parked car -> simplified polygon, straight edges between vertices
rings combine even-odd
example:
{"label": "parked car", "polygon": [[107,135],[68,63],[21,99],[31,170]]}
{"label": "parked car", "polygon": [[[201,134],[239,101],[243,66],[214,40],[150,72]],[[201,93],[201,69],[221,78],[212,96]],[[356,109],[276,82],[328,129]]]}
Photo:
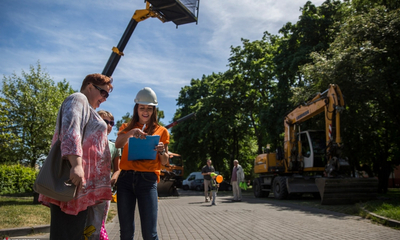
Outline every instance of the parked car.
{"label": "parked car", "polygon": [[190,190],[191,189],[193,189],[197,191],[204,191],[204,179],[195,179],[195,180],[191,182]]}
{"label": "parked car", "polygon": [[220,183],[219,190],[220,191],[232,191],[232,185],[227,181],[223,181]]}

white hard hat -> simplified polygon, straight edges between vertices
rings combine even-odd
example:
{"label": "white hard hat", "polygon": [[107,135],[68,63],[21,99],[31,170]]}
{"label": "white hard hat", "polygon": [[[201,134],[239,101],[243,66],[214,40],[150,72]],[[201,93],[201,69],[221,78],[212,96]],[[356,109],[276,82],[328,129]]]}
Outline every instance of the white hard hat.
{"label": "white hard hat", "polygon": [[134,101],[137,104],[149,105],[153,106],[157,106],[158,104],[157,97],[155,93],[151,88],[147,87],[144,88],[138,92]]}

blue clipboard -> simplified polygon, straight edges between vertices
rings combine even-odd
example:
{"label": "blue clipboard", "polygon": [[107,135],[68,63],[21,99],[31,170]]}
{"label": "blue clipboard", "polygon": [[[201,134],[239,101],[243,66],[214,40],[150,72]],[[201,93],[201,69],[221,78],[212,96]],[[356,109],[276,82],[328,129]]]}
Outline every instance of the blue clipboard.
{"label": "blue clipboard", "polygon": [[160,136],[156,135],[150,136],[152,135],[148,135],[145,139],[135,138],[133,137],[129,138],[128,145],[128,159],[129,161],[138,160],[155,160],[156,158],[157,151],[155,151],[155,147],[159,144]]}

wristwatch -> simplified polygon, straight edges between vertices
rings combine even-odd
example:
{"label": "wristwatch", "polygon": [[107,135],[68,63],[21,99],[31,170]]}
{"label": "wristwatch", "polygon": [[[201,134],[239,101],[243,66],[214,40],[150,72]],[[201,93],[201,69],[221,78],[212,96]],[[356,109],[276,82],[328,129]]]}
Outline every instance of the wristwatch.
{"label": "wristwatch", "polygon": [[165,148],[162,152],[159,152],[160,155],[164,155],[166,151],[165,152]]}

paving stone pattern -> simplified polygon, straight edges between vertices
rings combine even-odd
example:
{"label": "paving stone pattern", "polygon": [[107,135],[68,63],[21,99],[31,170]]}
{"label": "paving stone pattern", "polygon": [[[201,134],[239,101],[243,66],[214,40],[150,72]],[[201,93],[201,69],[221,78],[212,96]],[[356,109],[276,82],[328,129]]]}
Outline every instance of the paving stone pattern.
{"label": "paving stone pattern", "polygon": [[[159,199],[158,235],[160,240],[220,240],[246,240],[250,239],[271,240],[285,239],[294,240],[339,240],[366,240],[382,239],[387,240],[400,240],[400,231],[373,223],[369,220],[363,218],[342,213],[340,211],[347,211],[352,206],[317,206],[317,201],[309,202],[303,200],[293,201],[279,201],[272,198],[255,198],[249,194],[245,195],[242,202],[232,202],[232,197],[225,193],[220,194],[217,198],[217,206],[211,206],[209,202],[205,203],[201,192],[189,191],[181,191],[179,197],[168,197]],[[119,240],[119,226],[118,217],[114,217],[113,222],[107,223],[106,227],[110,240]],[[136,210],[135,223],[136,230],[134,240],[142,240],[138,213]],[[48,239],[48,234],[44,236],[38,236],[34,239]],[[29,239],[20,237],[14,239]]]}
{"label": "paving stone pattern", "polygon": [[[343,240],[368,239],[375,239],[396,240],[400,239],[400,231],[375,224],[363,218],[312,207],[295,204],[283,201],[271,201],[267,199],[257,199],[247,195],[242,202],[231,202],[232,196],[217,197],[217,206],[211,206],[209,202],[205,204],[203,196],[181,196],[177,197],[160,198],[159,205],[158,233],[160,239],[166,240],[209,239],[233,240],[254,239],[309,239]],[[110,240],[119,239],[119,224],[107,224]],[[142,239],[140,229],[140,221],[136,221],[135,240]]]}

